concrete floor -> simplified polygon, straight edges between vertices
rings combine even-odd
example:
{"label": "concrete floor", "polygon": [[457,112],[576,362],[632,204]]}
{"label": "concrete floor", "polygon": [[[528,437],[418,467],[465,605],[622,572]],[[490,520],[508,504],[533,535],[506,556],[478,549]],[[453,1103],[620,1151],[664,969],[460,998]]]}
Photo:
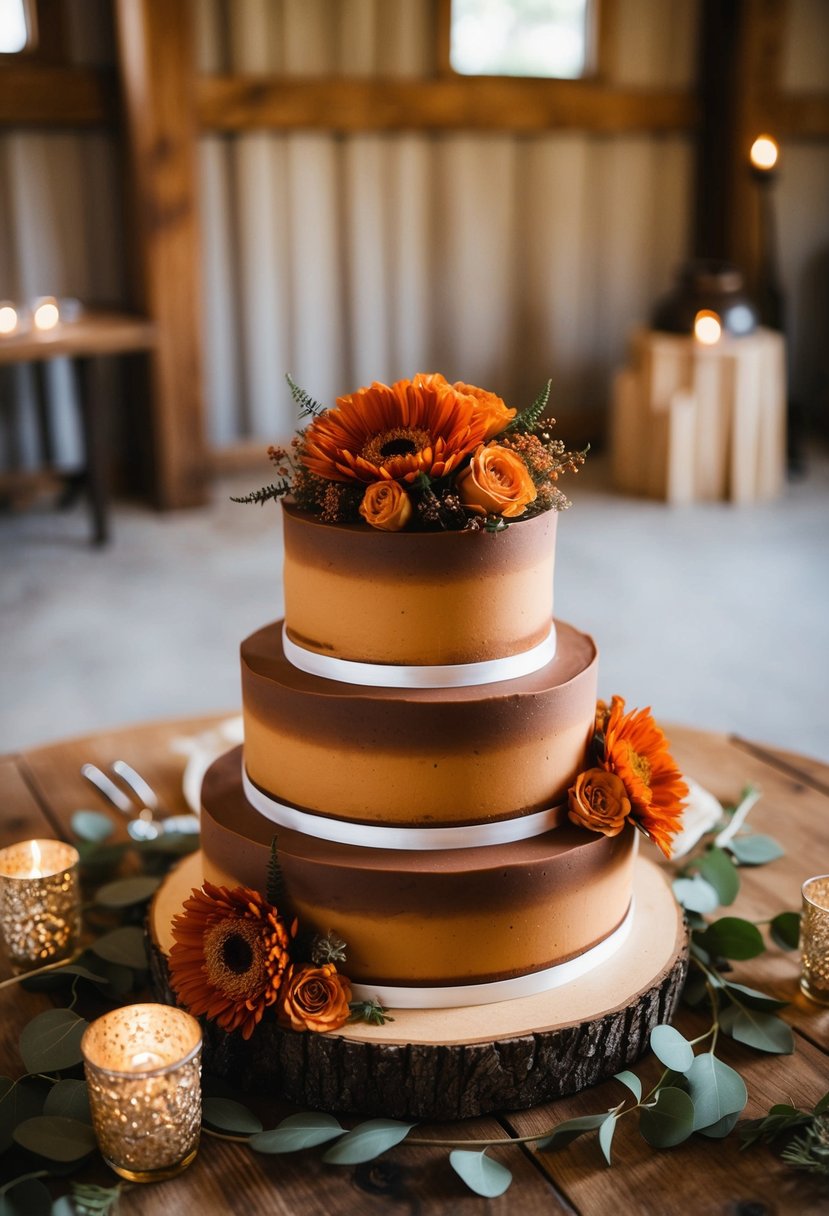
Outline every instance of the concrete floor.
{"label": "concrete floor", "polygon": [[[826,691],[829,673],[829,454],[811,452],[806,475],[790,484],[781,502],[747,508],[712,503],[683,508],[616,496],[608,490],[606,461],[594,458],[568,489],[575,506],[561,518],[556,573],[556,614],[596,636],[601,649],[600,692],[624,694],[630,706],[652,705],[660,719],[739,734],[829,761]],[[255,475],[217,485],[209,509],[161,516],[134,505],[116,506],[113,541],[103,552],[90,548],[83,508],[60,514],[46,505],[0,519],[0,626],[0,750],[5,751],[154,717],[239,710],[237,645],[244,635],[281,613],[281,543],[277,508],[232,505],[227,497],[260,484]]]}

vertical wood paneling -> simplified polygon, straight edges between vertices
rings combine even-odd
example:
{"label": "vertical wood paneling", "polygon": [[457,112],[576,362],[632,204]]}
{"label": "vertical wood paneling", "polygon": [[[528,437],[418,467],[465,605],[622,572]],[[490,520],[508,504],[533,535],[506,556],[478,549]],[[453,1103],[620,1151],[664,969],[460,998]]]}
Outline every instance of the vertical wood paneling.
{"label": "vertical wood paneling", "polygon": [[194,116],[194,38],[190,0],[116,0],[120,72],[124,93],[125,130],[133,211],[129,221],[135,258],[135,297],[139,307],[158,323],[158,342],[151,356],[153,469],[156,483],[155,496],[159,506],[176,507],[201,504],[205,497],[206,466],[200,316],[201,293],[197,207],[196,134]]}

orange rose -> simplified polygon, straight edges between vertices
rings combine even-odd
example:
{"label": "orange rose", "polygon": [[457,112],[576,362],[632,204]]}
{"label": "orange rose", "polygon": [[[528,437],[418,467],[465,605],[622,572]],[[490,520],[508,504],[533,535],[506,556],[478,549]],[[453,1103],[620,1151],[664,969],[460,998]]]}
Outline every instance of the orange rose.
{"label": "orange rose", "polygon": [[389,531],[398,531],[405,527],[412,515],[412,506],[408,495],[398,482],[390,480],[375,482],[369,485],[364,494],[359,510],[366,522],[377,529]]}
{"label": "orange rose", "polygon": [[297,966],[291,966],[285,976],[279,994],[277,1010],[279,1023],[298,1031],[330,1032],[342,1027],[350,1016],[351,987],[348,979],[338,973],[331,963],[317,968],[309,963]]}
{"label": "orange rose", "polygon": [[622,781],[619,777],[602,769],[594,768],[580,774],[569,791],[569,819],[578,826],[613,837],[620,833],[631,811],[631,804]]}
{"label": "orange rose", "polygon": [[479,513],[514,518],[523,514],[527,505],[536,499],[537,492],[524,461],[514,452],[493,442],[486,445],[480,445],[473,455],[469,466],[461,472],[457,479],[456,487],[463,503]]}
{"label": "orange rose", "polygon": [[474,417],[484,419],[486,428],[483,437],[485,442],[506,429],[507,425],[515,418],[516,410],[508,408],[500,397],[486,390],[461,382],[457,382],[451,386],[457,392],[474,398],[477,404]]}

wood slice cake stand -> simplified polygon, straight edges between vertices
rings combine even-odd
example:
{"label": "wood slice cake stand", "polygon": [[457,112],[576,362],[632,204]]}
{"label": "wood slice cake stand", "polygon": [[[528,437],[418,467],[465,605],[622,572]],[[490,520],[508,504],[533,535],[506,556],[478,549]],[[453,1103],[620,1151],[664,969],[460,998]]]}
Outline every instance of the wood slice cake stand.
{"label": "wood slice cake stand", "polygon": [[[575,1092],[632,1064],[647,1049],[651,1028],[672,1018],[687,971],[687,931],[663,871],[640,857],[636,867],[633,924],[629,936],[612,957],[585,976],[546,993],[487,1005],[438,1010],[391,1010],[394,1020],[382,1026],[351,1024],[335,1034],[299,1033],[283,1029],[267,1016],[248,1042],[204,1022],[205,1071],[229,1080],[243,1092],[271,1092],[305,1108],[399,1118],[454,1120],[499,1110],[524,1109]],[[166,957],[172,944],[170,924],[192,889],[202,884],[201,854],[190,855],[168,876],[154,899],[149,918],[154,989],[158,998],[174,1004],[168,981]]]}

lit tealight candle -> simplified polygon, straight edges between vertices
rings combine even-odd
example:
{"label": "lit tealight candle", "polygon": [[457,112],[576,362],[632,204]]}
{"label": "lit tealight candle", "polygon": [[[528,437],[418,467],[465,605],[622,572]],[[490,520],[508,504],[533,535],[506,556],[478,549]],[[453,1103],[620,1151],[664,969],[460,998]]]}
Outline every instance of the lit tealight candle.
{"label": "lit tealight candle", "polygon": [[15,333],[18,328],[20,319],[17,309],[11,302],[5,301],[0,302],[0,336],[6,336]]}
{"label": "lit tealight candle", "polygon": [[762,134],[755,139],[750,150],[750,160],[753,168],[762,172],[767,173],[774,169],[778,161],[779,149],[776,140],[767,134]]}
{"label": "lit tealight candle", "polygon": [[694,321],[694,335],[697,341],[704,345],[715,345],[720,339],[722,332],[722,327],[720,319],[717,313],[710,310],[701,310],[696,315]]}
{"label": "lit tealight candle", "polygon": [[48,331],[54,329],[60,321],[60,312],[57,300],[53,297],[45,297],[35,302],[33,310],[33,322],[36,329],[43,331]]}
{"label": "lit tealight candle", "polygon": [[181,1009],[158,1004],[133,1004],[108,1012],[91,1024],[85,1032],[81,1043],[94,1130],[104,1159],[119,1175],[133,1182],[151,1182],[176,1175],[194,1159],[198,1148],[201,1120],[201,1030],[197,1020]]}
{"label": "lit tealight candle", "polygon": [[0,937],[13,967],[20,972],[64,960],[74,952],[80,929],[79,853],[72,846],[56,840],[30,840],[0,850]]}

